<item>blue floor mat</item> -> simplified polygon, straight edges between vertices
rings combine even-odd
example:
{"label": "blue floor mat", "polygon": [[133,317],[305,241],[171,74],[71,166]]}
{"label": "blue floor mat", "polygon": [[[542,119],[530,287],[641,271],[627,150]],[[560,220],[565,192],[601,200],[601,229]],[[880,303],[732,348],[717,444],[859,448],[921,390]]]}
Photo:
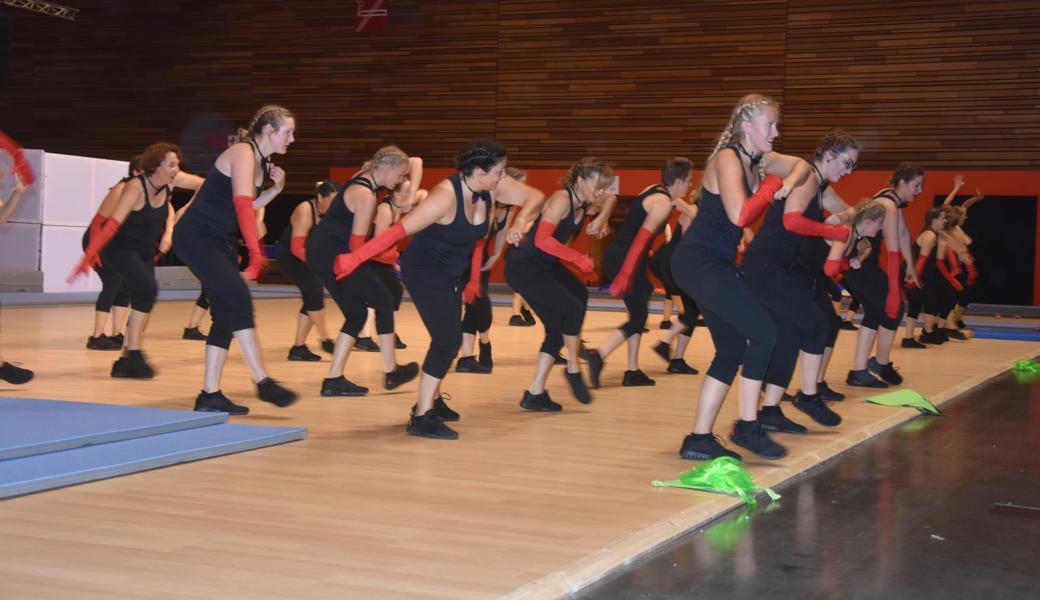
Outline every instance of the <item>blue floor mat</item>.
{"label": "blue floor mat", "polygon": [[971,330],[975,338],[983,339],[1040,342],[1040,332],[1032,329],[1016,329],[1004,328],[982,327],[973,327]]}

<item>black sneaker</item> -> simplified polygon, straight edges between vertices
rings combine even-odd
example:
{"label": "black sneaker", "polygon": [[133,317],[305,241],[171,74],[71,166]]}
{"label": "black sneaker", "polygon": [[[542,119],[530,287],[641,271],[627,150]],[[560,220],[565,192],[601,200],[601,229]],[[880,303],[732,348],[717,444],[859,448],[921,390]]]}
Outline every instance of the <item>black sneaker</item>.
{"label": "black sneaker", "polygon": [[720,457],[730,457],[739,460],[743,460],[740,455],[722,446],[718,437],[711,434],[695,434],[691,433],[685,437],[679,453],[680,457],[687,460],[709,460]]}
{"label": "black sneaker", "polygon": [[577,400],[583,404],[587,404],[591,403],[593,399],[587,388],[580,370],[576,373],[564,372],[565,378],[570,386],[572,393]]}
{"label": "black sneaker", "polygon": [[322,348],[326,353],[333,354],[335,350],[335,344],[334,340],[330,339],[326,339],[321,341]]}
{"label": "black sneaker", "polygon": [[558,412],[562,410],[562,405],[556,403],[550,399],[547,391],[536,395],[525,390],[521,401],[520,406],[526,410],[538,412]]}
{"label": "black sneaker", "polygon": [[946,342],[946,338],[934,331],[922,331],[919,337],[919,341],[923,344],[941,345]]}
{"label": "black sneaker", "polygon": [[395,349],[400,349],[398,350],[407,349],[408,346],[401,340],[399,336],[395,333]]}
{"label": "black sneaker", "polygon": [[194,411],[201,412],[221,412],[237,416],[247,415],[249,412],[249,408],[245,406],[235,404],[226,398],[219,389],[217,392],[209,393],[203,391],[197,396],[194,408]]}
{"label": "black sneaker", "polygon": [[99,336],[89,336],[86,345],[87,349],[102,351],[116,351],[121,349],[121,344],[116,344],[114,339],[103,334]]}
{"label": "black sneaker", "polygon": [[855,331],[859,328],[852,322],[843,320],[840,326],[840,329],[843,330]]}
{"label": "black sneaker", "polygon": [[520,327],[526,327],[527,323],[521,315],[517,315],[513,314],[508,323],[509,326]]}
{"label": "black sneaker", "polygon": [[943,343],[948,342],[952,339],[950,337],[944,329],[936,327],[934,330],[935,335],[939,338],[943,341],[939,343]]}
{"label": "black sneaker", "polygon": [[681,358],[676,358],[669,361],[669,365],[666,372],[673,374],[686,374],[695,375],[699,373],[699,370],[687,364],[685,360]]}
{"label": "black sneaker", "polygon": [[406,428],[406,432],[410,435],[434,439],[451,440],[458,439],[459,436],[457,432],[446,426],[441,418],[437,416],[435,409],[431,409],[421,416],[412,415]]}
{"label": "black sneaker", "polygon": [[419,370],[419,366],[417,362],[411,362],[404,365],[397,365],[393,371],[384,374],[384,389],[388,390],[392,390],[402,385],[411,381],[417,377]]}
{"label": "black sneaker", "polygon": [[297,399],[297,394],[282,386],[274,380],[268,377],[255,384],[257,385],[258,396],[260,400],[271,403],[278,407],[286,407],[292,405]]}
{"label": "black sneaker", "polygon": [[478,342],[479,348],[478,358],[477,362],[488,369],[489,371],[493,370],[493,366],[492,347],[490,342],[486,343]]}
{"label": "black sneaker", "polygon": [[303,345],[292,346],[288,354],[288,360],[293,361],[305,361],[312,362],[321,360],[320,356],[310,351],[308,347],[305,344]]}
{"label": "black sneaker", "polygon": [[189,340],[194,340],[205,341],[207,338],[206,334],[202,333],[197,326],[190,328],[184,328],[182,336],[182,339]]}
{"label": "black sneaker", "polygon": [[660,341],[654,345],[653,350],[657,355],[661,357],[664,361],[670,363],[671,361],[671,351],[670,347],[665,341]]}
{"label": "black sneaker", "polygon": [[946,328],[942,330],[949,340],[950,339],[961,341],[967,341],[967,336],[957,329]]}
{"label": "black sneaker", "polygon": [[878,388],[888,388],[888,384],[876,378],[866,369],[862,370],[850,370],[847,376],[846,384],[855,387]]}
{"label": "black sneaker", "polygon": [[[446,422],[460,421],[460,414],[448,407],[443,397],[446,396],[450,399],[450,394],[443,393],[437,396],[434,400],[433,410],[437,417]],[[411,410],[412,414],[414,414],[417,405],[412,405]]]}
{"label": "black sneaker", "polygon": [[818,423],[825,426],[835,426],[841,423],[842,420],[840,416],[829,408],[822,400],[818,394],[811,396],[798,392],[793,402],[794,406],[809,416]]}
{"label": "black sneaker", "polygon": [[638,369],[634,370],[626,370],[623,377],[622,385],[627,387],[646,386],[655,386],[656,382],[647,376],[643,371]]}
{"label": "black sneaker", "polygon": [[899,385],[903,383],[903,378],[896,370],[890,362],[883,365],[878,362],[875,357],[870,357],[868,361],[868,369],[874,373],[887,383],[891,385]]}
{"label": "black sneaker", "polygon": [[758,413],[758,423],[765,430],[770,432],[804,434],[808,432],[807,428],[787,418],[782,412],[780,406],[763,406]]}
{"label": "black sneaker", "polygon": [[662,320],[660,324],[659,329],[663,330],[667,330],[671,328],[673,324],[671,320]]}
{"label": "black sneaker", "polygon": [[354,349],[356,350],[368,352],[379,352],[380,350],[378,345],[374,341],[372,337],[358,337],[355,342]]}
{"label": "black sneaker", "polygon": [[127,355],[119,358],[114,362],[110,373],[112,378],[152,379],[155,375],[155,371],[147,362],[140,351],[128,351]]}
{"label": "black sneaker", "polygon": [[904,338],[901,342],[901,348],[918,349],[923,349],[928,347],[926,345],[912,338]]}
{"label": "black sneaker", "polygon": [[536,320],[530,310],[523,306],[520,310],[521,314],[526,326],[533,326],[536,324]]}
{"label": "black sneaker", "polygon": [[4,362],[0,367],[0,379],[16,385],[21,385],[26,383],[33,379],[34,375],[33,371],[15,366],[8,362]]}
{"label": "black sneaker", "polygon": [[823,401],[841,401],[845,399],[845,395],[830,388],[825,380],[817,384],[817,394]]}
{"label": "black sneaker", "polygon": [[343,375],[335,378],[325,378],[321,388],[320,395],[324,397],[353,396],[361,396],[366,395],[369,391],[367,387],[359,386],[348,380]]}
{"label": "black sneaker", "polygon": [[492,373],[491,369],[479,363],[474,356],[468,356],[464,357],[460,357],[456,364],[455,371],[461,373],[488,374]]}
{"label": "black sneaker", "polygon": [[109,337],[109,338],[117,348],[121,348],[124,344],[125,339],[124,334],[120,333]]}
{"label": "black sneaker", "polygon": [[787,449],[778,444],[770,438],[768,432],[756,421],[749,421],[737,420],[729,439],[735,444],[748,450],[761,457],[773,460],[783,458],[787,453]]}
{"label": "black sneaker", "polygon": [[604,366],[604,361],[597,350],[588,349],[586,359],[588,364],[590,379],[590,386],[594,389],[598,389],[600,386],[600,376]]}

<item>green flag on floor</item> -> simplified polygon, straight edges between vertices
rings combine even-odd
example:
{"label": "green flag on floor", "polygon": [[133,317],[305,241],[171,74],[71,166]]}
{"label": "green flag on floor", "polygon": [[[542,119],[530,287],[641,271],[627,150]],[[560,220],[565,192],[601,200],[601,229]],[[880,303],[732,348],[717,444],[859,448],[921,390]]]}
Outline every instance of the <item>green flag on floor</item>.
{"label": "green flag on floor", "polygon": [[711,460],[694,469],[680,474],[676,480],[666,481],[652,481],[652,485],[656,487],[678,487],[739,496],[747,504],[753,506],[758,504],[754,494],[759,491],[763,491],[773,500],[778,500],[781,496],[769,488],[755,486],[751,477],[740,461],[731,457],[720,457]]}
{"label": "green flag on floor", "polygon": [[904,389],[866,398],[865,401],[881,405],[900,407],[909,407],[916,408],[923,413],[928,413],[936,415],[942,415],[941,411],[921,395],[913,390]]}

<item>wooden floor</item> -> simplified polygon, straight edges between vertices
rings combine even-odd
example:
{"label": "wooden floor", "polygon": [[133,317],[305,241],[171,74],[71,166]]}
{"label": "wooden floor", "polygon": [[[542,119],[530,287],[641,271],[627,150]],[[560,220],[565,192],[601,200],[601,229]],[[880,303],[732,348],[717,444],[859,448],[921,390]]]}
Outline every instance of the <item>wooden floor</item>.
{"label": "wooden floor", "polygon": [[[559,414],[531,414],[516,406],[530,377],[542,329],[507,327],[508,310],[495,308],[494,376],[449,374],[444,387],[463,416],[458,442],[412,438],[403,432],[415,385],[390,393],[381,391],[379,355],[355,352],[348,365],[348,377],[374,390],[365,398],[325,399],[317,394],[328,364],[285,361],[298,308],[297,300],[260,300],[255,304],[269,373],[303,395],[295,406],[282,410],[257,401],[245,368],[234,352],[224,378],[224,393],[254,410],[239,422],[310,427],[306,441],[27,496],[0,502],[0,598],[249,598],[253,599],[558,597],[736,504],[730,497],[650,486],[651,479],[667,479],[697,464],[677,459],[678,446],[691,427],[694,403],[702,376],[665,375],[661,362],[644,342],[643,369],[658,381],[656,388],[621,388],[622,350],[608,358],[604,387],[590,406],[580,406],[569,397],[559,370],[551,376],[550,394],[566,408]],[[36,370],[36,379],[24,388],[0,384],[0,395],[190,409],[201,382],[203,344],[179,339],[191,303],[162,302],[155,311],[144,351],[161,372],[153,382],[114,380],[107,375],[114,354],[84,350],[92,306],[3,308],[2,356]],[[939,402],[1009,367],[1015,359],[1040,353],[1040,344],[974,340],[921,351],[896,350],[894,360],[912,388]],[[870,405],[851,399],[835,406],[846,421],[835,429],[812,428],[808,436],[781,436],[791,453],[781,462],[747,461],[758,483],[774,485],[915,414],[909,410]],[[398,359],[421,361],[427,338],[412,304],[403,305],[398,329],[409,346]],[[584,337],[597,346],[624,317],[617,312],[590,313]],[[830,381],[838,390],[849,365],[853,335],[841,334]],[[707,331],[699,328],[687,357],[692,365],[704,368],[712,353]],[[735,398],[728,399],[716,432],[725,435],[735,417]]]}

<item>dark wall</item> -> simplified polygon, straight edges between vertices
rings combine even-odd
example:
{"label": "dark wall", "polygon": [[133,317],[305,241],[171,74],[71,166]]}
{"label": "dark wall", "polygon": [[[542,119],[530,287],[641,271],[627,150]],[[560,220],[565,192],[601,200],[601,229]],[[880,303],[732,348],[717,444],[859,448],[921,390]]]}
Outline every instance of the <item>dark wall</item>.
{"label": "dark wall", "polygon": [[351,1],[308,2],[171,0],[159,3],[82,0],[75,23],[6,7],[12,30],[8,75],[0,85],[2,128],[25,145],[57,152],[117,158],[130,156],[155,140],[172,140],[184,146],[191,170],[204,171],[235,126],[244,123],[262,103],[288,105],[298,116],[298,141],[280,162],[289,172],[289,191],[306,191],[334,165],[358,164],[381,144],[394,142],[433,165],[446,166],[462,144],[477,136],[497,136],[511,148],[513,161],[531,167],[560,167],[585,154],[599,154],[623,168],[655,168],[665,156],[680,154],[703,159],[737,99],[748,90],[771,94],[783,102],[782,150],[807,155],[823,131],[838,125],[855,132],[866,144],[861,166],[883,169],[910,158],[932,168],[1034,168],[1040,166],[1040,140],[1036,101],[1040,72],[1040,3],[919,1],[869,3],[810,0],[678,2],[674,0],[502,0],[498,2],[391,0],[388,32],[354,33]]}

